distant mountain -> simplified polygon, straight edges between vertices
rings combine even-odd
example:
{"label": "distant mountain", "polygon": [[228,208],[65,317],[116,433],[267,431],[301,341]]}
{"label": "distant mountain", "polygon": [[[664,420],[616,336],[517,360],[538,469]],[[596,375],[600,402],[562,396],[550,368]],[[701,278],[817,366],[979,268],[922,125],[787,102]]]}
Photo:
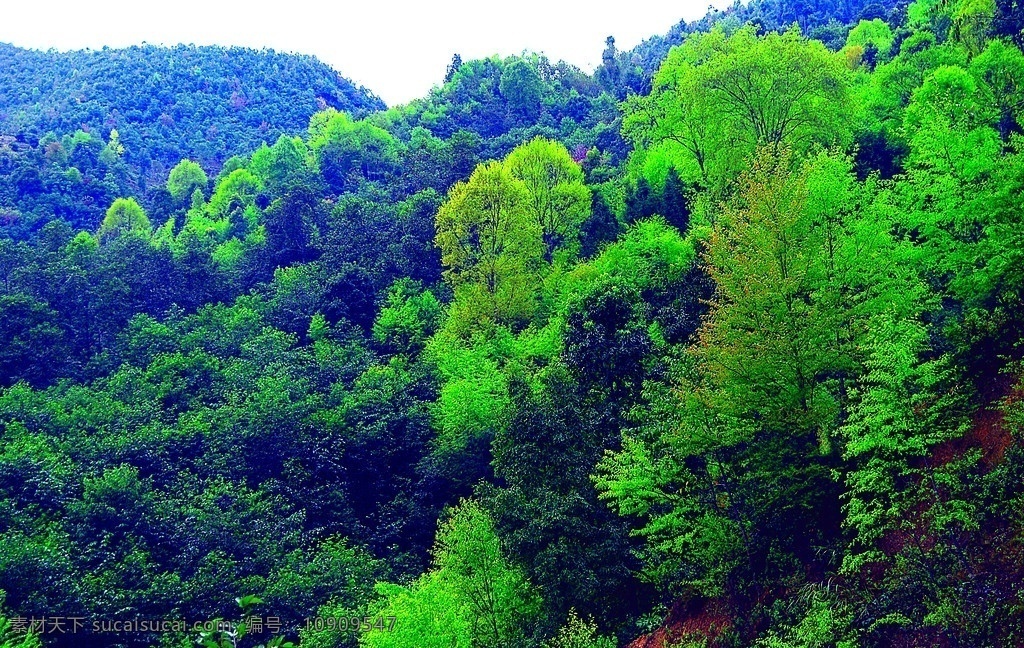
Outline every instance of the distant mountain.
{"label": "distant mountain", "polygon": [[169,48],[146,45],[127,48],[62,52],[29,50],[0,43],[0,136],[17,145],[33,147],[50,131],[58,137],[81,129],[108,141],[112,128],[117,130],[126,162],[143,174],[156,174],[183,158],[194,158],[210,169],[235,154],[250,152],[264,141],[274,142],[280,134],[303,132],[312,113],[329,106],[358,115],[386,107],[381,100],[314,57],[254,49],[180,45]]}

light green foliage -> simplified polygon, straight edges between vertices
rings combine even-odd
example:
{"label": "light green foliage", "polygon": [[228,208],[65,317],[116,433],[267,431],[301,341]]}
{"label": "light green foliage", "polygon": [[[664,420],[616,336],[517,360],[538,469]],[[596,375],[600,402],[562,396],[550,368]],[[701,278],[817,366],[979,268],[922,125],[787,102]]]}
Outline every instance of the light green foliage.
{"label": "light green foliage", "polygon": [[1008,304],[1018,303],[1012,292],[1024,283],[1024,229],[1020,224],[1020,198],[1024,183],[1024,141],[1015,137],[1012,150],[1003,157],[998,169],[986,183],[985,191],[976,193],[974,204],[983,206],[979,211],[983,234],[974,246],[972,241],[962,244],[950,256],[954,261],[953,267],[961,271],[950,283],[951,289],[969,303],[976,304],[989,296],[997,295]]}
{"label": "light green foliage", "polygon": [[615,648],[616,644],[614,638],[598,635],[596,625],[592,621],[587,621],[581,618],[574,609],[571,609],[567,620],[552,640],[543,644],[543,648]]}
{"label": "light green foliage", "polygon": [[[988,227],[1006,218],[1003,203],[992,196],[1002,193],[1015,174],[1013,164],[1002,165],[1000,137],[993,125],[996,118],[995,107],[985,102],[985,95],[973,77],[960,67],[943,66],[936,69],[914,93],[913,100],[906,112],[905,127],[910,134],[909,181],[897,187],[897,198],[907,226],[918,228],[923,235],[920,246],[930,271],[953,278],[953,289],[967,297],[957,286],[984,284],[987,273],[974,274],[975,269],[987,265],[979,250],[999,239],[985,236]],[[1005,176],[1001,184],[994,182],[993,173]]]}
{"label": "light green foliage", "polygon": [[177,203],[182,203],[192,196],[193,192],[198,189],[205,195],[208,183],[208,179],[206,174],[197,162],[185,159],[178,163],[170,172],[167,182],[167,190]]}
{"label": "light green foliage", "polygon": [[386,305],[381,310],[373,326],[374,339],[402,353],[412,353],[420,350],[439,325],[441,314],[441,304],[431,291],[422,291],[412,282],[406,279],[395,283],[389,291]]}
{"label": "light green foliage", "polygon": [[1005,141],[1014,125],[1020,127],[1024,114],[1024,52],[1010,44],[997,40],[989,42],[985,50],[971,61],[969,70],[973,77],[979,81],[984,93],[984,102],[989,106],[994,107],[998,117],[998,126],[1001,136]]}
{"label": "light green foliage", "polygon": [[241,210],[248,217],[248,208],[254,206],[255,199],[262,188],[260,181],[253,173],[246,169],[236,169],[219,182],[210,200],[208,208],[210,217],[217,220],[228,218],[237,210]]}
{"label": "light green foliage", "polygon": [[622,515],[638,521],[633,533],[645,541],[640,553],[644,566],[642,578],[672,592],[694,592],[711,597],[723,595],[730,575],[745,561],[751,522],[739,511],[733,490],[735,477],[725,457],[730,448],[748,439],[747,431],[713,410],[693,359],[685,358],[669,364],[671,381],[647,384],[643,395],[647,411],[637,411],[642,427],[624,434],[620,451],[606,450],[593,478],[601,498]]}
{"label": "light green foliage", "polygon": [[99,246],[97,238],[90,235],[86,232],[79,232],[67,245],[68,252],[74,258],[83,260],[88,257],[97,253]]}
{"label": "light green foliage", "polygon": [[451,328],[465,331],[476,323],[523,325],[537,312],[540,284],[551,272],[551,264],[562,268],[578,254],[580,227],[590,214],[591,193],[584,183],[583,173],[563,145],[539,137],[512,151],[504,161],[479,165],[468,181],[453,186],[436,217],[436,242],[441,251],[446,278],[456,291],[456,302],[452,307],[448,323]]}
{"label": "light green foliage", "polygon": [[215,248],[212,254],[213,261],[222,269],[230,269],[237,266],[243,258],[245,253],[245,245],[238,239],[230,238]]}
{"label": "light green foliage", "polygon": [[451,190],[436,219],[436,243],[441,250],[446,278],[456,291],[456,297],[480,317],[496,322],[518,322],[530,317],[535,309],[534,285],[542,251],[541,228],[527,209],[528,190],[501,162],[492,162],[478,167],[468,181],[456,184]]}
{"label": "light green foliage", "polygon": [[[841,438],[835,422],[845,418],[848,385],[861,371],[863,334],[873,315],[885,311],[897,317],[914,315],[921,289],[908,269],[899,270],[905,251],[890,238],[891,216],[885,203],[877,201],[874,184],[857,182],[848,157],[822,152],[801,162],[765,152],[741,179],[738,193],[719,217],[707,243],[706,264],[719,290],[692,353],[674,362],[670,381],[646,387],[647,408],[638,413],[643,426],[624,436],[621,450],[607,453],[594,478],[602,497],[622,514],[641,521],[635,533],[646,540],[643,552],[646,578],[667,588],[690,588],[707,595],[719,595],[757,550],[759,515],[779,515],[779,507],[794,504],[779,498],[760,510],[746,484],[770,481],[781,491],[823,475],[815,466],[819,456],[835,455]],[[735,458],[749,451],[760,453],[755,463]],[[817,440],[817,448],[805,441],[806,435]]]}
{"label": "light green foliage", "polygon": [[538,137],[526,144],[519,146],[506,158],[504,163],[513,177],[517,178],[525,185],[527,193],[526,205],[531,216],[539,225],[544,241],[544,257],[549,262],[554,260],[556,253],[564,248],[571,259],[577,251],[580,226],[590,216],[591,198],[590,190],[585,186],[583,173],[562,144]]}
{"label": "light green foliage", "polygon": [[854,551],[847,555],[843,568],[854,572],[866,561],[881,557],[873,549],[884,533],[900,529],[913,533],[915,521],[908,515],[924,498],[924,474],[915,467],[915,458],[924,456],[932,445],[963,432],[954,414],[955,394],[941,394],[942,386],[949,381],[948,358],[920,362],[927,342],[925,329],[915,321],[891,321],[883,316],[873,320],[866,346],[869,355],[865,362],[867,371],[856,387],[849,422],[841,429],[845,440],[844,456],[858,466],[847,474],[848,497],[845,523],[855,532]]}
{"label": "light green foliage", "polygon": [[936,36],[928,30],[914,33],[902,42],[899,56],[878,66],[872,74],[862,76],[857,93],[858,103],[862,109],[860,115],[866,129],[883,134],[886,142],[893,146],[903,145],[910,134],[904,127],[904,113],[914,94],[930,72],[943,65],[966,66],[968,53],[950,40],[938,46]]}
{"label": "light green foliage", "polygon": [[433,552],[434,566],[443,576],[447,584],[455,592],[457,600],[467,604],[470,626],[475,642],[496,645],[510,643],[525,634],[532,619],[539,611],[540,597],[519,568],[511,564],[503,554],[500,542],[489,516],[478,504],[470,500],[463,500],[440,526]]}
{"label": "light green foliage", "polygon": [[[22,623],[22,628],[16,629],[12,621],[0,612],[0,648],[42,648],[42,644],[38,635],[34,632],[26,632],[27,621]],[[0,604],[4,599],[3,592],[0,590]]]}
{"label": "light green foliage", "polygon": [[308,185],[311,180],[314,162],[306,142],[300,138],[282,135],[272,147],[264,146],[254,152],[248,168],[266,188],[277,193],[282,193],[295,186]]}
{"label": "light green foliage", "polygon": [[117,198],[107,211],[97,233],[97,237],[102,244],[120,236],[129,234],[141,236],[148,239],[153,231],[148,217],[143,209],[134,198]]}
{"label": "light green foliage", "polygon": [[907,11],[908,21],[911,27],[918,29],[928,26],[930,22],[935,15],[938,7],[942,4],[939,0],[916,0],[908,6]]}
{"label": "light green foliage", "polygon": [[212,257],[220,268],[231,269],[238,265],[246,251],[262,244],[265,239],[265,231],[261,223],[262,215],[255,203],[257,196],[263,188],[261,181],[249,169],[239,168],[220,178],[208,204],[203,198],[202,192],[197,188],[193,193],[192,206],[186,214],[185,223],[175,240],[174,249],[178,255],[187,249],[190,240],[199,241],[201,245],[212,247]]}
{"label": "light green foliage", "polygon": [[470,440],[493,432],[504,423],[508,406],[508,379],[484,340],[478,337],[470,343],[443,331],[431,339],[426,351],[427,355],[436,365],[443,382],[434,413],[439,429],[434,451],[443,456],[450,456],[464,449]]}
{"label": "light green foliage", "polygon": [[156,228],[153,233],[151,240],[154,247],[161,248],[169,247],[173,245],[175,237],[174,232],[175,219],[171,216],[164,224]]}
{"label": "light green foliage", "polygon": [[116,166],[120,158],[125,154],[126,150],[120,139],[120,135],[116,129],[111,129],[108,142],[100,153],[99,160],[110,166]]}
{"label": "light green foliage", "polygon": [[865,47],[872,44],[883,57],[889,55],[894,41],[892,30],[886,22],[877,18],[870,21],[862,20],[850,31],[846,43],[847,47],[856,46]]}
{"label": "light green foliage", "polygon": [[801,597],[810,599],[807,611],[797,624],[779,632],[773,631],[765,638],[757,642],[758,648],[824,648],[831,645],[837,648],[856,648],[859,644],[850,628],[853,615],[848,606],[827,591],[821,591],[822,588],[807,586]]}
{"label": "light green foliage", "polygon": [[952,23],[951,35],[965,46],[972,54],[976,54],[983,49],[992,26],[997,8],[996,0],[959,0],[952,4],[954,8],[951,15]]}
{"label": "light green foliage", "polygon": [[346,114],[332,109],[318,113],[311,118],[309,126],[309,146],[315,156],[321,172],[331,187],[338,191],[354,189],[353,179],[378,181],[386,179],[399,165],[400,145],[391,133],[365,120],[354,121]]}
{"label": "light green foliage", "polygon": [[907,109],[905,126],[912,134],[910,138],[911,151],[910,162],[947,177],[952,182],[970,182],[991,168],[993,158],[998,152],[998,137],[992,126],[994,116],[982,102],[976,82],[963,68],[951,66],[943,66],[936,69],[913,94],[913,100]]}
{"label": "light green foliage", "polygon": [[750,173],[741,182],[741,193],[734,206],[723,214],[708,244],[709,270],[718,287],[718,296],[701,334],[700,356],[718,389],[719,405],[732,415],[743,417],[756,413],[766,424],[818,430],[824,447],[829,445],[828,425],[841,405],[836,399],[836,386],[821,379],[827,373],[850,370],[855,343],[854,304],[843,301],[844,286],[862,286],[873,266],[851,235],[862,188],[853,181],[849,161],[823,154],[791,170],[789,158],[759,157]]}
{"label": "light green foliage", "polygon": [[593,260],[578,264],[565,278],[562,283],[563,301],[567,303],[580,298],[596,286],[608,281],[640,291],[677,282],[694,262],[696,257],[692,243],[658,216],[638,222],[632,226],[614,243],[608,246]]}
{"label": "light green foliage", "polygon": [[434,546],[432,568],[409,586],[385,585],[377,586],[384,599],[375,614],[397,618],[393,631],[373,630],[361,636],[359,645],[374,648],[418,648],[424,646],[467,648],[485,645],[493,646],[516,645],[524,639],[540,610],[541,598],[523,573],[504,556],[491,519],[477,502],[463,499],[440,526]]}
{"label": "light green foliage", "polygon": [[673,49],[655,77],[652,95],[629,100],[622,129],[637,146],[641,159],[647,150],[663,148],[672,155],[683,181],[718,188],[735,176],[747,157],[759,147],[789,147],[801,153],[816,144],[844,144],[851,139],[848,94],[851,76],[840,57],[828,51],[821,43],[803,38],[797,31],[760,37],[748,26],[728,36],[719,28],[707,34],[692,34],[683,45]]}
{"label": "light green foliage", "polygon": [[[706,596],[721,596],[729,574],[741,564],[744,556],[745,521],[733,519],[728,510],[729,501],[726,489],[714,485],[723,466],[712,465],[707,472],[693,471],[685,467],[683,461],[694,454],[697,446],[707,447],[728,440],[720,437],[714,440],[712,430],[690,427],[679,430],[679,442],[627,436],[620,451],[606,454],[599,467],[594,481],[601,494],[622,515],[639,519],[644,522],[634,534],[646,540],[640,557],[644,560],[643,578],[672,591],[695,591]],[[706,505],[709,498],[713,506]]]}
{"label": "light green foliage", "polygon": [[438,370],[442,385],[434,413],[439,430],[435,451],[448,456],[465,448],[470,440],[491,434],[505,426],[509,404],[508,384],[511,376],[531,380],[561,352],[564,313],[599,288],[611,284],[639,292],[677,282],[694,262],[694,247],[660,217],[638,222],[619,240],[590,262],[579,264],[569,272],[552,274],[543,286],[546,321],[543,325],[533,325],[514,333],[504,326],[485,325],[469,335],[459,324],[463,322],[477,322],[482,316],[463,300],[468,293],[456,293],[456,300],[449,308],[447,321],[426,346],[425,355]]}
{"label": "light green foliage", "polygon": [[388,632],[372,631],[360,636],[360,645],[369,648],[470,648],[474,645],[470,619],[464,604],[438,571],[433,571],[420,576],[412,585],[405,587],[392,584],[379,584],[376,590],[386,603],[377,613],[390,623],[389,617],[395,617],[395,627]]}

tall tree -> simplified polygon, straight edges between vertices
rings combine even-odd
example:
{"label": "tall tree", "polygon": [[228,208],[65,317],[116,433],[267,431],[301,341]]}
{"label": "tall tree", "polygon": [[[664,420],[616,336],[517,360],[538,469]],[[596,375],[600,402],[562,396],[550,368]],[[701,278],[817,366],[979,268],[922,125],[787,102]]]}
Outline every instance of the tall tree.
{"label": "tall tree", "polygon": [[194,191],[199,188],[205,196],[207,191],[208,179],[206,174],[197,162],[185,159],[178,163],[170,172],[167,182],[167,190],[175,201],[180,206],[190,199]]}
{"label": "tall tree", "polygon": [[467,182],[458,183],[450,190],[447,200],[437,214],[436,241],[441,250],[446,278],[455,290],[474,295],[474,309],[480,309],[485,316],[499,322],[518,321],[533,313],[533,286],[543,247],[540,224],[528,210],[528,193],[523,183],[515,178],[501,162],[492,162],[478,167]]}
{"label": "tall tree", "polygon": [[663,190],[661,196],[662,207],[660,212],[669,224],[677,228],[680,232],[685,233],[689,224],[690,212],[682,183],[676,170],[673,166],[667,173]]}
{"label": "tall tree", "polygon": [[809,150],[814,144],[847,143],[851,136],[848,95],[851,75],[840,58],[818,42],[805,39],[797,30],[760,36],[749,25],[728,36],[720,27],[707,34],[692,34],[681,46],[673,49],[654,78],[654,88],[649,97],[634,97],[627,104],[623,131],[638,145],[645,148],[665,147],[673,153],[684,181],[716,186],[735,175],[747,156],[764,145],[777,151],[786,146],[798,152]]}
{"label": "tall tree", "polygon": [[526,206],[541,231],[544,244],[544,258],[549,264],[554,260],[557,252],[564,249],[571,259],[578,251],[580,227],[590,215],[591,194],[585,184],[582,170],[572,159],[567,149],[560,143],[538,137],[526,144],[519,146],[508,155],[504,163],[512,176],[520,180],[525,186],[527,193]]}
{"label": "tall tree", "polygon": [[97,233],[100,242],[106,242],[123,234],[130,233],[143,236],[147,238],[152,234],[152,227],[148,217],[143,209],[134,198],[118,198],[108,209]]}
{"label": "tall tree", "polygon": [[360,645],[374,648],[504,646],[520,645],[527,635],[540,610],[541,597],[519,568],[510,563],[504,554],[490,518],[477,501],[463,500],[440,525],[433,551],[433,568],[408,587],[389,585],[380,588],[385,597],[378,614],[397,618],[394,627],[384,630],[372,629],[360,637]]}

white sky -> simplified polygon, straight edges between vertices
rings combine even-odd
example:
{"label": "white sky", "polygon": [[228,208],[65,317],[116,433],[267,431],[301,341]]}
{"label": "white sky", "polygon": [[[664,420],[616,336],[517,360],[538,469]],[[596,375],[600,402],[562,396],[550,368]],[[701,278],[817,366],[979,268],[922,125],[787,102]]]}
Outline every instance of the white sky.
{"label": "white sky", "polygon": [[[0,0],[0,41],[23,47],[61,50],[125,46],[143,43],[171,45],[179,43],[235,45],[314,55],[393,105],[422,96],[434,85],[440,83],[453,54],[457,52],[466,60],[497,54],[509,55],[528,50],[542,52],[553,60],[563,59],[590,72],[599,63],[606,36],[614,35],[619,49],[629,49],[651,35],[662,34],[681,19],[693,20],[705,15],[708,0],[626,0],[592,2],[549,0],[516,0],[486,3],[472,0],[405,1],[371,0],[326,3],[309,0],[204,0]],[[724,7],[732,2],[714,0],[715,6]]]}

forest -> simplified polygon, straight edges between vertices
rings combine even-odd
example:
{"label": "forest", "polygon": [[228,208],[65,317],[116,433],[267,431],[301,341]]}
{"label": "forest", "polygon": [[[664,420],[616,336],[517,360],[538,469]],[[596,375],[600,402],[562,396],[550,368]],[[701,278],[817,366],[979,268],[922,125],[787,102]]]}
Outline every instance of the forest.
{"label": "forest", "polygon": [[235,48],[151,46],[64,53],[0,48],[0,648],[803,648],[1024,647],[1024,121],[1024,7],[1015,0],[753,0],[676,27],[624,52],[610,36],[594,74],[538,54],[453,61],[427,96],[393,108],[312,57]]}

